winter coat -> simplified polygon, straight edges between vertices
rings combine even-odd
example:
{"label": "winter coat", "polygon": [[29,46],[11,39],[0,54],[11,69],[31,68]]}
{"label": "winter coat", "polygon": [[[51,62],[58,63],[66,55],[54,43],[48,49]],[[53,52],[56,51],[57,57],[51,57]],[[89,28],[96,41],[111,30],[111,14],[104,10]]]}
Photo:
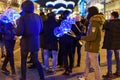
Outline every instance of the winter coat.
{"label": "winter coat", "polygon": [[111,26],[110,21],[111,20],[107,20],[107,22],[106,20],[103,26],[103,31],[105,31],[104,37],[103,44],[102,48],[105,49],[106,49],[110,50],[111,48],[112,39],[112,35],[110,31],[110,24]]}
{"label": "winter coat", "polygon": [[87,35],[82,37],[81,39],[85,41],[86,41],[85,48],[85,49],[87,52],[98,53],[99,52],[101,37],[101,33],[102,27],[105,21],[105,17],[103,15],[99,14],[95,15],[94,16],[90,18],[89,24],[87,32]]}
{"label": "winter coat", "polygon": [[16,33],[18,36],[22,36],[20,44],[22,52],[23,51],[27,51],[31,52],[38,51],[40,46],[40,33],[42,30],[43,24],[40,16],[34,13],[26,13],[26,14],[20,17],[17,29],[16,28]]}
{"label": "winter coat", "polygon": [[44,37],[44,49],[57,50],[58,50],[58,43],[56,42],[58,42],[57,38],[54,34],[54,30],[57,26],[58,28],[58,23],[54,20],[56,19],[51,19],[53,18],[49,19],[46,21],[45,20],[44,27],[43,31],[44,29],[44,35],[43,33]]}
{"label": "winter coat", "polygon": [[120,19],[116,19],[111,21],[111,27],[110,25],[111,30],[109,31],[111,31],[112,39],[111,48],[112,50],[116,50],[120,49]]}

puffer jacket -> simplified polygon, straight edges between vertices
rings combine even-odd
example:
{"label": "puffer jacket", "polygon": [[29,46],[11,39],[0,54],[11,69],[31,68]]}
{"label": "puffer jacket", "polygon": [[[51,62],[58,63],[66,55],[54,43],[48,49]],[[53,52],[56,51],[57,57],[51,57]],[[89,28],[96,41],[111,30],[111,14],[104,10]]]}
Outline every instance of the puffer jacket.
{"label": "puffer jacket", "polygon": [[92,17],[91,18],[89,22],[88,30],[87,31],[87,35],[82,37],[81,39],[85,41],[86,41],[85,48],[86,51],[89,52],[95,53],[99,53],[100,43],[101,39],[101,35],[102,27],[105,21],[105,19],[104,15],[98,14],[96,15],[95,15]]}

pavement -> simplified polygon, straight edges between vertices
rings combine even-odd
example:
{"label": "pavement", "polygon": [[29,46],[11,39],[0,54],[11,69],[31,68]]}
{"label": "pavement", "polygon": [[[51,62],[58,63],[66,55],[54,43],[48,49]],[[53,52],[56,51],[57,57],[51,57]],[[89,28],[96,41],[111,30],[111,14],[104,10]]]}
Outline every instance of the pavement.
{"label": "pavement", "polygon": [[[75,62],[74,66],[73,73],[68,76],[65,76],[61,74],[64,72],[64,69],[60,68],[57,67],[56,73],[54,75],[52,74],[53,75],[46,73],[45,72],[45,76],[46,80],[78,80],[78,76],[79,76],[84,72],[85,64],[85,60],[86,52],[84,50],[84,46],[83,44],[82,51],[82,55],[80,67],[76,67],[77,57],[77,53],[75,56]],[[19,80],[20,76],[20,51],[19,44],[19,40],[17,40],[17,41],[14,52],[15,65],[17,73],[15,76],[11,76],[11,75],[8,76],[4,75],[0,70],[0,80]],[[105,50],[101,49],[100,52],[101,61],[100,64],[101,62],[100,66],[101,72],[101,76],[106,74],[107,69],[106,58],[106,54]],[[38,73],[36,69],[27,69],[27,80],[38,80],[39,78]],[[90,72],[92,73],[89,73],[89,80],[95,80],[94,77],[94,72]],[[115,65],[114,54],[113,56],[113,66],[112,64],[113,68],[113,73],[114,73],[116,69],[115,70]],[[39,59],[41,63],[41,58],[42,60],[41,56],[40,51],[39,54]],[[7,67],[8,69],[9,71],[10,69],[10,65],[9,63]],[[1,60],[0,65],[0,69],[3,62]],[[111,79],[114,80],[120,80],[120,78],[115,78],[117,79]],[[51,65],[51,58],[50,60],[50,67]]]}

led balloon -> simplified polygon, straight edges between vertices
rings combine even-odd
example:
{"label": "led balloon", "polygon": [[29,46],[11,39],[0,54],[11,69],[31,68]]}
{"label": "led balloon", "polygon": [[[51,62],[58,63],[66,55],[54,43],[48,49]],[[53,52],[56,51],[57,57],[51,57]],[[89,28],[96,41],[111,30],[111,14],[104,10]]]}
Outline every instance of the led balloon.
{"label": "led balloon", "polygon": [[6,23],[13,22],[15,22],[20,16],[20,14],[15,10],[11,8],[7,8],[3,14],[1,15],[0,20]]}
{"label": "led balloon", "polygon": [[60,27],[56,27],[54,30],[54,35],[57,37],[61,37],[65,34],[66,34],[71,31],[72,25],[72,24],[76,23],[72,20],[74,19],[69,19],[71,18],[65,20],[64,19],[61,23]]}

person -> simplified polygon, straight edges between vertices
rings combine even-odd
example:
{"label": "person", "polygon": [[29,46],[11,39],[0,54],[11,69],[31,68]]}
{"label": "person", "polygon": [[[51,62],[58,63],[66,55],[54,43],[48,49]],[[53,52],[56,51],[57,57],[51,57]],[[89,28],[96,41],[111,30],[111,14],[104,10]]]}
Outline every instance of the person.
{"label": "person", "polygon": [[[58,43],[57,45],[58,41],[57,38],[53,33],[55,28],[58,27],[58,24],[55,17],[57,15],[55,13],[51,12],[50,14],[49,12],[48,18],[44,23],[44,35],[43,33],[44,41],[44,45],[43,50],[44,48],[44,57],[45,69],[46,71],[52,73],[53,75],[56,71],[57,61],[58,51],[57,53],[58,49]],[[52,70],[50,70],[49,63],[49,58],[50,52],[51,50],[52,58]]]}
{"label": "person", "polygon": [[5,55],[4,49],[5,43],[4,45],[4,40],[2,31],[4,27],[3,28],[3,23],[0,19],[0,42],[1,54],[1,60],[4,59]]}
{"label": "person", "polygon": [[[44,61],[44,48],[43,50],[44,44],[44,30],[43,30],[40,35],[40,47],[42,59],[42,63],[43,69],[45,67],[44,64],[45,64]],[[45,22],[47,19],[47,14],[46,16],[44,12],[40,12],[40,15],[42,19],[43,23],[43,29],[44,27]]]}
{"label": "person", "polygon": [[[120,77],[120,37],[119,39],[120,34],[119,36],[120,30],[120,25],[119,27],[120,23],[120,19],[118,19],[119,15],[118,12],[114,11],[111,13],[111,17],[110,20],[106,20],[106,21],[103,27],[103,30],[105,30],[105,34],[104,38],[103,47],[102,48],[107,50],[107,57],[106,55],[107,61],[107,74],[102,76],[104,77],[102,78],[111,78],[111,79],[115,76],[116,77]],[[114,73],[112,73],[112,54],[114,51],[116,63],[116,72]]]}
{"label": "person", "polygon": [[31,53],[32,57],[31,57],[33,62],[35,65],[38,71],[40,78],[37,80],[45,80],[43,69],[40,62],[39,63],[38,57],[38,53],[40,46],[40,32],[42,31],[42,27],[43,27],[42,21],[40,16],[34,13],[34,5],[32,1],[26,0],[28,1],[24,1],[21,6],[21,8],[24,13],[24,15],[20,17],[20,19],[18,21],[16,31],[17,36],[22,36],[21,40],[20,41],[21,58],[21,80],[26,80],[26,66],[27,56],[29,52]]}
{"label": "person", "polygon": [[88,8],[88,13],[87,17],[91,18],[89,19],[89,23],[87,32],[86,36],[81,37],[81,40],[84,40],[86,42],[85,47],[86,53],[87,51],[86,58],[85,71],[84,76],[86,80],[90,80],[88,79],[88,75],[90,66],[90,63],[94,69],[95,73],[95,80],[99,80],[101,79],[100,72],[100,67],[98,61],[99,50],[100,46],[101,36],[101,31],[102,31],[101,27],[103,26],[105,19],[105,17],[104,16],[99,14],[98,8],[94,6],[92,6]]}
{"label": "person", "polygon": [[[78,33],[76,30],[74,31],[76,35],[76,37],[80,35],[81,34],[82,34],[81,37],[84,33],[83,23],[82,25],[81,21],[81,18],[78,14],[76,17],[76,23],[74,24],[77,29],[80,31]],[[81,59],[81,52],[82,42],[78,40],[76,40],[76,42],[75,46],[77,49],[77,57],[78,55],[77,62],[77,67],[81,66],[80,65]]]}
{"label": "person", "polygon": [[[71,24],[71,31],[66,33],[61,37],[60,36],[59,40],[61,51],[62,57],[65,70],[66,71],[62,74],[65,75],[70,75],[71,72],[72,74],[72,70],[74,66],[74,61],[75,47],[76,40],[75,36],[77,32],[79,35],[80,35],[78,30],[76,28],[74,24]],[[70,14],[71,13],[67,10],[65,11],[64,11],[62,15],[63,15],[63,19],[61,23],[62,25],[64,23],[62,23],[64,20],[68,20],[67,19]],[[67,26],[66,23],[65,26]]]}
{"label": "person", "polygon": [[[61,53],[62,51],[61,50],[61,46],[62,42],[61,44],[59,39],[58,42],[59,46],[57,47],[59,47],[58,52],[58,62],[57,66],[59,66],[59,68],[63,68],[64,66],[63,53]],[[62,21],[62,15],[63,15],[62,13],[59,17],[58,21],[59,27]]]}
{"label": "person", "polygon": [[13,54],[16,39],[17,39],[15,31],[15,29],[14,25],[10,22],[8,23],[4,23],[3,33],[4,37],[5,46],[6,50],[6,56],[3,62],[2,68],[1,69],[2,73],[6,74],[7,75],[11,74],[10,73],[9,69],[8,71],[7,68],[6,69],[8,62],[10,62],[10,64],[12,75],[15,75],[16,74],[14,62],[14,52]]}

